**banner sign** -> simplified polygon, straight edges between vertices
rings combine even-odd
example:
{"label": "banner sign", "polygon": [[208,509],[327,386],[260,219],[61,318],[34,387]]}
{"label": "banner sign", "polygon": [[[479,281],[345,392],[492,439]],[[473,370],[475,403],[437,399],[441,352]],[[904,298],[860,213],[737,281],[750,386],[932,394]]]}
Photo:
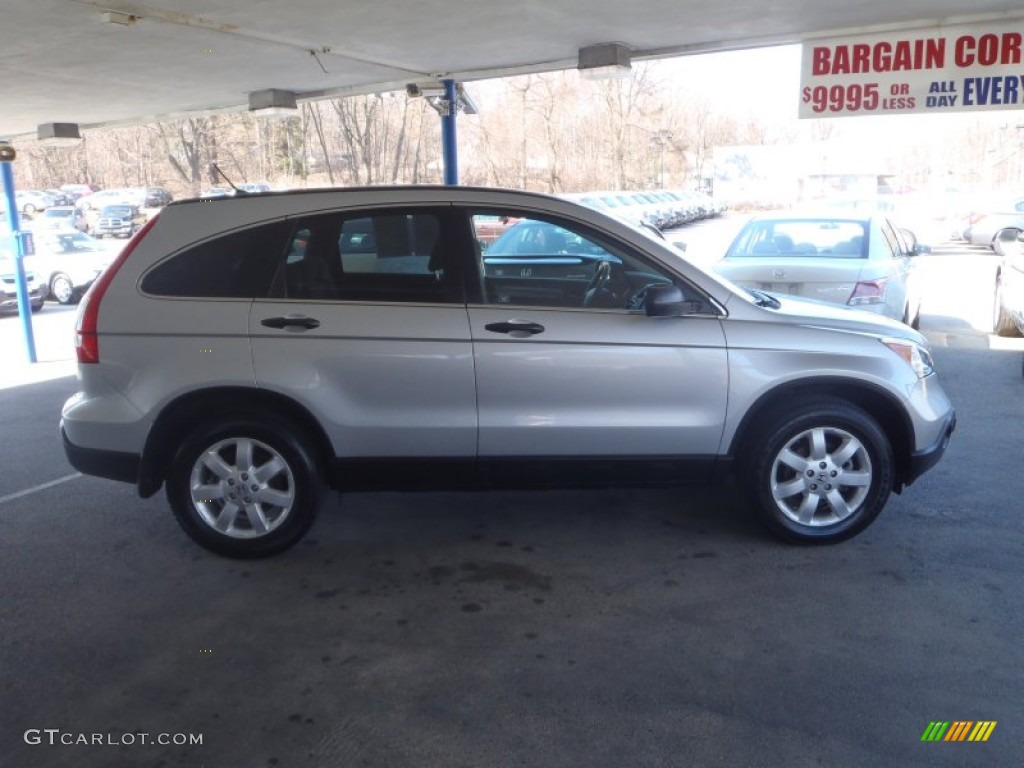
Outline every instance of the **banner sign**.
{"label": "banner sign", "polygon": [[933,113],[1024,108],[1024,21],[968,25],[812,41],[803,43],[799,118],[815,118],[889,114]]}

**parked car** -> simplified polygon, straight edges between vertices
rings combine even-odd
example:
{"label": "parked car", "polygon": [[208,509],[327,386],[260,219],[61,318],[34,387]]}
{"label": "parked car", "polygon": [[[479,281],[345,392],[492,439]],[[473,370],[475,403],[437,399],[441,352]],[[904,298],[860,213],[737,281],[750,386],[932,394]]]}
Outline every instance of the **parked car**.
{"label": "parked car", "polygon": [[138,207],[142,207],[145,201],[145,192],[141,189],[120,188],[99,191],[79,198],[74,205],[86,211],[99,210],[108,205],[132,205]]}
{"label": "parked car", "polygon": [[92,230],[92,234],[99,239],[106,236],[129,237],[141,228],[146,221],[146,217],[137,206],[121,204],[103,206]]}
{"label": "parked car", "polygon": [[78,230],[51,231],[37,231],[35,238],[35,254],[24,259],[42,283],[48,287],[48,296],[62,305],[77,302],[111,260],[115,254],[97,240]]}
{"label": "parked car", "polygon": [[35,220],[33,228],[35,231],[48,230],[61,230],[76,229],[84,232],[88,227],[85,213],[80,209],[73,206],[62,206],[48,208]]}
{"label": "parked car", "polygon": [[27,215],[31,215],[37,212],[42,211],[51,206],[56,204],[53,198],[45,192],[37,190],[15,190],[15,202],[18,210]]}
{"label": "parked car", "polygon": [[[295,544],[310,527],[326,490],[583,486],[703,480],[731,470],[769,530],[790,541],[834,542],[856,534],[876,519],[891,491],[903,489],[939,460],[955,427],[954,409],[942,390],[923,336],[905,325],[861,312],[739,288],[685,261],[665,242],[611,218],[557,198],[509,190],[421,186],[361,188],[173,202],[153,218],[98,279],[80,305],[75,335],[81,390],[63,406],[61,429],[69,462],[84,473],[132,482],[145,497],[165,486],[176,519],[197,544],[236,558],[267,556]],[[477,215],[521,220],[502,237],[540,225],[560,230],[572,255],[516,254],[520,267],[503,271],[492,251],[474,247]]]}
{"label": "parked car", "polygon": [[479,216],[474,218],[475,233],[477,241],[480,243],[482,248],[488,248],[505,232],[518,221],[508,217],[490,216]]}
{"label": "parked car", "polygon": [[162,207],[170,203],[173,199],[173,195],[169,190],[158,187],[148,187],[143,192],[143,206],[152,208],[157,207]]}
{"label": "parked car", "polygon": [[1008,227],[1024,231],[1024,198],[1020,198],[999,204],[993,211],[971,214],[969,226],[963,231],[963,239],[970,244],[987,246],[995,249],[997,232]]}
{"label": "parked car", "polygon": [[716,272],[747,288],[788,294],[874,312],[901,321],[915,328],[919,326],[921,297],[912,263],[913,257],[930,249],[917,244],[911,233],[899,229],[881,214],[787,212],[755,216],[743,226],[715,268]]}
{"label": "parked car", "polygon": [[[0,313],[18,312],[18,306],[16,282],[16,269],[12,259],[9,254],[0,253]],[[43,308],[47,292],[47,287],[30,268],[24,266],[26,285],[31,312],[37,312]]]}
{"label": "parked car", "polygon": [[60,190],[70,197],[71,201],[70,205],[73,204],[81,197],[100,191],[100,187],[90,184],[65,184],[60,186]]}
{"label": "parked car", "polygon": [[228,187],[212,187],[202,192],[199,197],[200,199],[224,197],[234,196],[234,190]]}
{"label": "parked car", "polygon": [[1024,239],[1024,230],[1016,228],[1006,228],[997,233],[996,240],[1000,247],[1001,259],[996,271],[993,304],[993,332],[1001,336],[1017,336],[1024,335]]}
{"label": "parked car", "polygon": [[47,189],[43,191],[52,198],[55,206],[68,206],[73,204],[73,198],[67,193],[59,189]]}
{"label": "parked car", "polygon": [[251,194],[267,192],[271,191],[269,184],[262,182],[254,182],[252,183],[244,183],[237,185],[238,189]]}

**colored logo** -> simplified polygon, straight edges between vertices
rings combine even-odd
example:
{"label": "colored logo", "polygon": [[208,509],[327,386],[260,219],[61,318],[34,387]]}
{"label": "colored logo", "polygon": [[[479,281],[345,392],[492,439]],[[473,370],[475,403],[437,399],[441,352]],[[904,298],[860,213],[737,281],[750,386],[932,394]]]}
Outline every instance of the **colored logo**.
{"label": "colored logo", "polygon": [[921,737],[921,742],[948,741],[987,741],[995,728],[997,721],[931,721]]}

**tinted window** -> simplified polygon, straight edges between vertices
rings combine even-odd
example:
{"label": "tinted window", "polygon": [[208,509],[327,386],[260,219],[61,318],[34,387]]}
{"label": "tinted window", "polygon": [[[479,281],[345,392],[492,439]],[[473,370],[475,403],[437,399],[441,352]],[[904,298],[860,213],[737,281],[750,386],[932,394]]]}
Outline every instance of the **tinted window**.
{"label": "tinted window", "polygon": [[274,282],[274,295],[284,298],[354,301],[418,302],[462,302],[462,292],[457,263],[443,235],[442,214],[434,211],[395,212],[390,211],[319,215],[299,220],[288,242]]}
{"label": "tinted window", "polygon": [[290,228],[287,222],[280,221],[222,235],[189,248],[154,268],[142,280],[142,291],[160,296],[250,298],[266,295],[272,274],[285,247]]}

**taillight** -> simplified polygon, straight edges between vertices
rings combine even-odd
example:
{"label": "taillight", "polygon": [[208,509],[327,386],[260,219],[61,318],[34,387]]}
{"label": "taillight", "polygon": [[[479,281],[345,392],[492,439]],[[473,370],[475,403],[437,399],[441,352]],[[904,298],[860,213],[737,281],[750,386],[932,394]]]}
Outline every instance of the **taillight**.
{"label": "taillight", "polygon": [[887,283],[887,279],[878,279],[880,280],[861,281],[857,283],[850,298],[847,302],[849,306],[858,306],[884,303]]}
{"label": "taillight", "polygon": [[146,236],[157,219],[155,215],[132,237],[117,257],[96,279],[82,298],[78,310],[75,331],[75,340],[76,356],[79,364],[93,364],[100,363],[98,337],[98,317],[101,300],[115,275],[141,241]]}

